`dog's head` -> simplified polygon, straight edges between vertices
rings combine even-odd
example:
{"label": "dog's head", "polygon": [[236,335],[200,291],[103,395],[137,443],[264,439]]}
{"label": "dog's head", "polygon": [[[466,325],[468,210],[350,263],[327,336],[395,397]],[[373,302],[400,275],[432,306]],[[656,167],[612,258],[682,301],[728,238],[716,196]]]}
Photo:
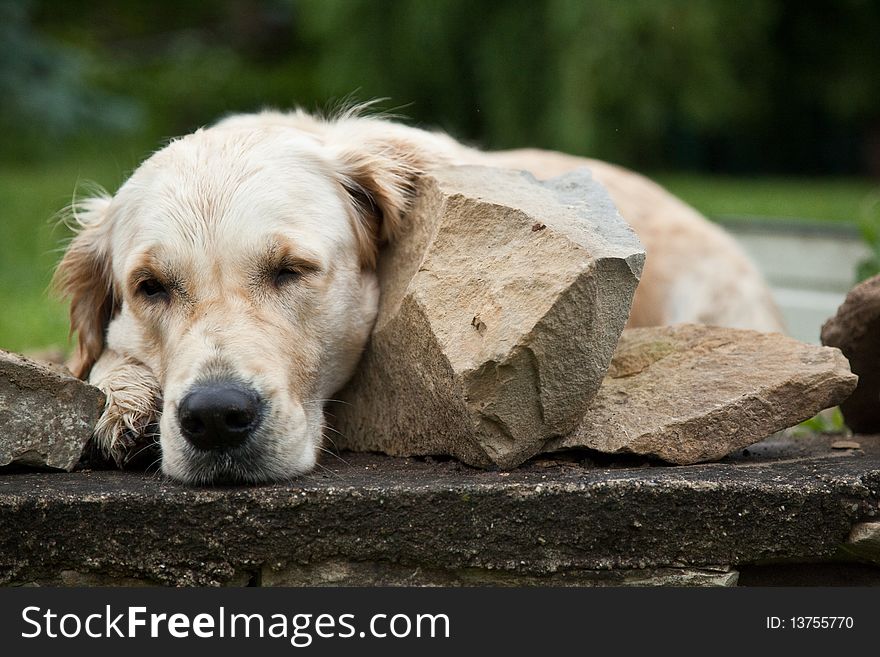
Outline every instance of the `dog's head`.
{"label": "dog's head", "polygon": [[141,362],[155,374],[163,391],[164,406],[160,424],[163,472],[187,483],[286,479],[313,467],[323,435],[323,404],[352,374],[375,320],[378,292],[374,268],[378,246],[394,232],[409,202],[413,182],[421,165],[416,148],[388,132],[382,121],[352,117],[334,121],[318,121],[304,114],[264,114],[229,119],[169,144],[144,162],[112,198],[95,198],[81,204],[77,217],[79,228],[59,266],[58,277],[71,302],[71,327],[79,336],[74,371],[83,378],[106,347]]}

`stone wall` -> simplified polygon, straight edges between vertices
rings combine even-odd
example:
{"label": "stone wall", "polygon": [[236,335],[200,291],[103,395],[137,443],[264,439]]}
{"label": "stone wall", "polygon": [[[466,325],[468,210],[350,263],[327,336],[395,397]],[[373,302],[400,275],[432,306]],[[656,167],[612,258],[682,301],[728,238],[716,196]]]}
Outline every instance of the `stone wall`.
{"label": "stone wall", "polygon": [[202,489],[185,488],[154,475],[111,471],[88,471],[56,474],[22,473],[0,476],[0,584],[45,584],[276,585],[594,585],[875,584],[880,582],[880,437],[857,436],[846,449],[832,448],[833,437],[816,435],[796,438],[776,437],[716,463],[673,468],[638,459],[579,453],[540,457],[511,472],[477,470],[453,461],[345,453],[339,458],[328,457],[314,474],[292,484]]}

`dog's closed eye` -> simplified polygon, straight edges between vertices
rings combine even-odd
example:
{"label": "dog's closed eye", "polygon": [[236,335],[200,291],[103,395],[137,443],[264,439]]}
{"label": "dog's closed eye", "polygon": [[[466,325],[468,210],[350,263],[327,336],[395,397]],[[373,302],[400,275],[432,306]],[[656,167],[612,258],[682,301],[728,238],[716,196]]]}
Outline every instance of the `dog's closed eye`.
{"label": "dog's closed eye", "polygon": [[276,287],[281,288],[287,285],[297,282],[304,274],[303,270],[287,265],[283,265],[274,272],[273,283]]}
{"label": "dog's closed eye", "polygon": [[263,280],[268,280],[274,288],[280,291],[292,285],[299,283],[320,273],[321,269],[319,264],[303,257],[287,253],[278,259],[274,248],[261,267],[263,273]]}
{"label": "dog's closed eye", "polygon": [[168,290],[164,284],[157,279],[150,277],[142,280],[137,284],[136,291],[138,295],[151,301],[159,301],[166,300],[169,295]]}

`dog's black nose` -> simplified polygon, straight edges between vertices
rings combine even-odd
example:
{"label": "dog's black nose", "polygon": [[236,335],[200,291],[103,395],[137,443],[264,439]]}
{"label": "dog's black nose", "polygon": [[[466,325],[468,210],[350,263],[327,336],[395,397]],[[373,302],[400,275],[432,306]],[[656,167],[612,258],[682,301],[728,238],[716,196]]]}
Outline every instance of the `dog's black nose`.
{"label": "dog's black nose", "polygon": [[195,387],[183,398],[178,407],[178,419],[183,436],[196,447],[205,450],[217,450],[238,447],[253,433],[260,424],[263,406],[261,398],[254,390],[236,383],[215,381],[201,384]]}

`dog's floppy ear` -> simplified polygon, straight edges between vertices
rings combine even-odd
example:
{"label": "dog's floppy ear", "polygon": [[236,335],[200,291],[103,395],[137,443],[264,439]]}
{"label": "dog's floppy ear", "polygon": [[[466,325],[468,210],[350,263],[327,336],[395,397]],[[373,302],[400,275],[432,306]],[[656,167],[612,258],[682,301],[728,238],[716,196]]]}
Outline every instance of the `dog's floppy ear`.
{"label": "dog's floppy ear", "polygon": [[340,181],[353,200],[354,227],[362,266],[374,268],[379,247],[398,233],[404,217],[410,207],[416,181],[422,170],[422,157],[417,146],[410,141],[391,134],[384,135],[371,131],[348,130],[331,136],[330,144],[341,176]]}
{"label": "dog's floppy ear", "polygon": [[64,296],[70,298],[70,333],[77,332],[78,344],[69,368],[76,377],[85,378],[103,350],[105,331],[114,310],[114,298],[110,259],[109,235],[106,219],[110,199],[106,197],[96,197],[77,202],[72,212],[76,232],[56,270],[52,285]]}

